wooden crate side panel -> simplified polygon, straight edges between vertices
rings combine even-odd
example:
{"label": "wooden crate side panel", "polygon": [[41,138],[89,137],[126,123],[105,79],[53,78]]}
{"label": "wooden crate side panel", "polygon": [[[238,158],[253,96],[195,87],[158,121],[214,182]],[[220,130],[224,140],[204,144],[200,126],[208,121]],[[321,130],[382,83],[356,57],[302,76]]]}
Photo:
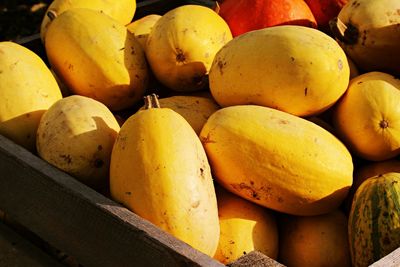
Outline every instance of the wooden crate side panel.
{"label": "wooden crate side panel", "polygon": [[15,232],[7,226],[4,223],[0,222],[0,266],[25,267],[25,266],[34,267],[62,267],[62,265],[48,255]]}
{"label": "wooden crate side panel", "polygon": [[381,259],[369,266],[371,267],[399,267],[400,265],[400,248],[398,248],[392,252]]}
{"label": "wooden crate side panel", "polygon": [[0,135],[0,208],[24,226],[54,246],[73,256],[86,267],[95,266],[161,266],[224,266],[211,258],[159,229],[150,223],[140,218],[120,205],[87,187],[70,176],[50,165],[4,137]]}

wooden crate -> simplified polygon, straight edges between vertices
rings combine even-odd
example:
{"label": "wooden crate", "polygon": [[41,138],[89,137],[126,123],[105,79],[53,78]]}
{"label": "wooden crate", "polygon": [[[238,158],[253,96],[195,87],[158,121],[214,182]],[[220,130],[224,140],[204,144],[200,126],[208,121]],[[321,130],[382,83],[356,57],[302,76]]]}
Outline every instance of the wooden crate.
{"label": "wooden crate", "polygon": [[[156,266],[205,266],[210,267],[225,266],[210,257],[198,251],[136,215],[117,203],[84,185],[69,175],[57,169],[30,152],[6,138],[0,135],[0,209],[13,218],[16,222],[56,248],[74,257],[74,259],[85,267],[93,267]],[[211,2],[206,0],[190,1],[145,0],[138,2],[135,19],[153,13],[162,14],[175,7],[186,3],[207,5]],[[271,266],[275,267],[283,265],[258,252],[252,252],[243,256],[231,264],[232,267],[252,266]],[[389,267],[400,266],[400,248],[370,266],[376,267]],[[43,57],[45,56],[38,34],[19,41]]]}

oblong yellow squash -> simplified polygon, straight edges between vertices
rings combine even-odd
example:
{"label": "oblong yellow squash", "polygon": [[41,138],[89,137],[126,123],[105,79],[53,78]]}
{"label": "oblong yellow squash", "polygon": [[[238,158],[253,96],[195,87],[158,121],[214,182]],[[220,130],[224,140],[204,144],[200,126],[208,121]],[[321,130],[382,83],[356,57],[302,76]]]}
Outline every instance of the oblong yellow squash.
{"label": "oblong yellow squash", "polygon": [[45,15],[42,20],[40,33],[42,41],[44,42],[47,30],[48,27],[51,21],[49,17],[47,16],[47,12],[51,11],[55,14],[59,15],[65,11],[74,8],[87,8],[103,12],[116,20],[122,24],[125,25],[131,22],[134,16],[136,9],[136,0],[120,0],[116,1],[108,0],[53,0],[47,10]]}
{"label": "oblong yellow squash", "polygon": [[221,233],[218,247],[214,258],[224,264],[229,264],[245,254],[256,250],[273,259],[277,259],[278,255],[278,229],[275,215],[272,211],[258,205],[233,194],[219,186],[216,187],[220,225],[220,229]]}
{"label": "oblong yellow squash", "polygon": [[352,158],[348,150],[337,138],[327,131],[313,123],[293,115],[270,108],[252,105],[240,105],[219,109],[208,119],[201,132],[200,137],[204,146],[213,171],[214,177],[228,190],[260,205],[279,211],[296,215],[315,215],[328,212],[338,207],[346,196],[351,185],[353,168]]}
{"label": "oblong yellow squash", "polygon": [[[131,106],[142,98],[148,83],[148,71],[145,56],[140,44],[130,32],[121,24],[110,17],[98,11],[81,8],[74,8],[64,12],[51,22],[47,32],[45,46],[47,55],[52,68],[60,79],[73,93],[93,98],[103,103],[112,110],[121,110]],[[59,48],[63,47],[62,53]]]}
{"label": "oblong yellow squash", "polygon": [[17,143],[32,151],[36,151],[36,132],[41,117],[46,110],[54,103],[62,98],[60,89],[54,77],[49,69],[40,57],[30,50],[18,44],[11,42],[0,42],[0,133]]}
{"label": "oblong yellow squash", "polygon": [[232,40],[219,50],[214,59],[209,74],[210,90],[217,103],[224,107],[233,105],[254,104],[275,108],[299,116],[310,116],[322,112],[334,104],[347,89],[350,73],[346,55],[336,41],[321,31],[312,28],[290,25],[286,25],[252,31]]}
{"label": "oblong yellow squash", "polygon": [[73,95],[64,98],[56,102],[45,112],[40,121],[37,133],[37,150],[40,157],[51,164],[64,171],[70,174],[85,184],[106,194],[108,190],[109,179],[108,181],[110,160],[112,148],[120,128],[118,123],[111,111],[102,103],[87,97],[77,95]]}
{"label": "oblong yellow squash", "polygon": [[350,149],[359,156],[368,160],[379,161],[390,159],[400,154],[400,81],[393,76],[382,72],[369,72],[358,76],[351,80],[349,87],[345,95],[340,100],[334,110],[333,117],[333,121],[334,125],[341,137]]}
{"label": "oblong yellow squash", "polygon": [[210,8],[199,5],[183,5],[169,11],[160,18],[155,24],[147,39],[146,52],[147,57],[152,70],[159,81],[166,86],[173,90],[186,92],[199,90],[207,87],[208,83],[208,74],[215,55],[220,48],[233,38],[228,25],[219,15]]}
{"label": "oblong yellow squash", "polygon": [[203,147],[198,137],[192,128],[182,116],[168,108],[150,108],[148,104],[145,110],[141,110],[128,118],[122,126],[112,152],[110,172],[110,187],[111,197],[125,206],[140,216],[204,253],[212,256],[217,248],[220,232],[216,197],[209,164]]}

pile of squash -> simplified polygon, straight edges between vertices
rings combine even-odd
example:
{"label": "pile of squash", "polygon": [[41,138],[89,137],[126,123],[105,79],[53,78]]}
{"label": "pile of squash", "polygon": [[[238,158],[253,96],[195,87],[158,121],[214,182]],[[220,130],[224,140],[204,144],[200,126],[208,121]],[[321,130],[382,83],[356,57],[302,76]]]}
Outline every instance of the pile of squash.
{"label": "pile of squash", "polygon": [[[288,266],[368,266],[400,246],[400,160],[400,79],[400,2],[393,0],[305,1],[264,1],[224,1],[213,9],[199,5],[182,5],[163,14],[154,14],[141,18],[135,18],[136,0],[106,1],[76,1],[54,0],[43,19],[41,35],[47,58],[43,60],[32,51],[14,42],[0,42],[0,133],[87,185],[118,202],[145,219],[202,252],[227,265],[251,250],[257,250]],[[245,16],[253,11],[264,20]],[[298,12],[284,16],[289,6]],[[321,12],[322,7],[330,7],[329,12]]]}

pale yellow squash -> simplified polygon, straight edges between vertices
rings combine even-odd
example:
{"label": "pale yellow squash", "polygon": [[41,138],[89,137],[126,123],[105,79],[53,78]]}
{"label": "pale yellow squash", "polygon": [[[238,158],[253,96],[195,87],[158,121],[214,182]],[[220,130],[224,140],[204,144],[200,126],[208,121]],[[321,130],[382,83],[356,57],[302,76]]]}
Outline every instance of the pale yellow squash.
{"label": "pale yellow squash", "polygon": [[148,221],[202,252],[211,256],[215,253],[218,243],[220,231],[216,197],[210,167],[202,144],[193,129],[183,117],[169,108],[153,108],[149,105],[153,101],[148,101],[145,110],[140,111],[129,117],[122,127],[112,151],[110,173],[110,190],[112,198]]}
{"label": "pale yellow squash", "polygon": [[43,114],[53,103],[62,98],[61,92],[54,77],[49,69],[40,57],[30,50],[18,44],[11,42],[0,42],[0,133],[33,152],[35,149],[35,141],[36,132],[40,119]]}
{"label": "pale yellow squash", "polygon": [[[169,108],[180,114],[181,116],[185,118],[195,131],[199,135],[202,128],[208,119],[213,113],[219,109],[218,104],[213,100],[209,98],[197,96],[173,96],[159,99],[160,106],[164,108]],[[144,110],[144,107],[140,108]]]}
{"label": "pale yellow squash", "polygon": [[182,91],[186,92],[199,90],[205,88],[208,84],[207,76],[215,55],[220,48],[233,38],[228,25],[220,16],[211,9],[200,5],[184,5],[171,10],[165,14],[157,21],[148,37],[147,43],[146,54],[150,65],[157,79],[166,86],[176,91]]}
{"label": "pale yellow squash", "polygon": [[110,17],[95,10],[74,8],[64,12],[53,20],[48,28],[45,46],[47,55],[52,68],[59,78],[73,93],[93,98],[103,103],[113,111],[127,108],[141,100],[148,83],[148,70],[144,52],[135,37],[121,24]]}
{"label": "pale yellow squash", "polygon": [[214,258],[224,264],[229,264],[236,260],[243,255],[256,250],[273,259],[277,259],[278,253],[278,229],[275,215],[272,211],[244,199],[233,194],[218,186],[216,187],[220,228],[221,233],[218,247]]}
{"label": "pale yellow squash", "polygon": [[352,151],[361,157],[369,160],[378,161],[389,159],[400,153],[400,80],[388,74],[380,72],[370,72],[358,76],[351,80],[349,87],[346,93],[339,102],[334,112],[333,121],[338,133]]}
{"label": "pale yellow squash", "polygon": [[323,112],[334,104],[346,90],[349,82],[349,67],[345,53],[334,39],[319,30],[300,26],[287,25],[267,28],[246,33],[232,40],[221,49],[215,57],[209,74],[210,90],[215,100],[222,106],[227,106],[247,104],[254,104],[278,109],[299,116],[311,116]]}
{"label": "pale yellow squash", "polygon": [[345,198],[352,183],[353,164],[351,155],[345,146],[333,135],[319,126],[302,118],[274,109],[253,105],[240,105],[220,109],[211,115],[201,131],[200,137],[204,146],[212,168],[214,177],[228,190],[260,205],[282,212],[297,215],[314,215],[326,213],[338,207]]}
{"label": "pale yellow squash", "polygon": [[103,12],[116,20],[122,24],[125,25],[129,24],[132,20],[136,11],[136,0],[120,0],[116,1],[110,0],[53,0],[47,10],[45,15],[42,20],[40,33],[42,40],[44,43],[47,29],[51,21],[50,17],[46,14],[50,11],[55,13],[53,14],[59,15],[65,11],[74,8],[87,8]]}
{"label": "pale yellow squash", "polygon": [[400,1],[396,0],[349,0],[339,13],[335,25],[332,29],[333,34],[345,51],[360,69],[366,72],[377,71],[387,72],[396,75],[400,75]]}
{"label": "pale yellow squash", "polygon": [[145,50],[148,36],[150,33],[154,25],[161,17],[161,15],[155,14],[151,14],[136,20],[129,24],[127,26],[128,31],[129,31],[134,34],[137,39],[140,43],[143,49]]}
{"label": "pale yellow squash", "polygon": [[350,251],[348,239],[347,225],[347,219],[344,213],[339,210],[335,210],[329,213],[316,216],[306,216],[302,217],[294,216],[282,216],[279,222],[280,230],[280,239],[279,256],[280,262],[286,266],[297,267],[322,267],[351,267]]}
{"label": "pale yellow squash", "polygon": [[109,109],[103,104],[97,101],[87,97],[77,95],[73,95],[64,98],[58,101],[48,109],[41,118],[37,133],[37,150],[40,157],[51,164],[64,171],[70,174],[85,184],[103,193],[107,193],[110,161],[112,148],[120,128],[118,123]]}

